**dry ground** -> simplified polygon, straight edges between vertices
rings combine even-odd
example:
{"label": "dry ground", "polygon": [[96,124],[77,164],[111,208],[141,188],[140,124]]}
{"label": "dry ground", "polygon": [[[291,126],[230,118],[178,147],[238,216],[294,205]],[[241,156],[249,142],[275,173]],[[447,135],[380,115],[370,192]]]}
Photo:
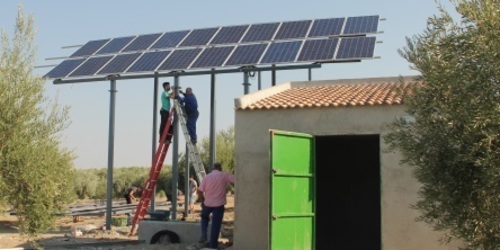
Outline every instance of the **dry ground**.
{"label": "dry ground", "polygon": [[[131,227],[112,227],[111,230],[105,230],[105,216],[83,216],[81,222],[73,222],[73,216],[63,216],[57,219],[56,227],[48,232],[41,235],[38,241],[44,249],[155,249],[172,250],[189,249],[193,250],[202,248],[191,244],[174,244],[167,246],[151,245],[143,243],[137,243],[138,238],[136,231],[133,236],[128,236]],[[16,217],[6,214],[0,215],[0,249],[19,248],[32,249],[30,242],[26,239],[22,238],[17,232],[16,221]],[[223,227],[221,231],[220,245],[219,249],[229,249],[232,244],[234,213],[234,196],[229,195],[223,222]],[[195,213],[189,215],[186,219],[188,221],[200,221],[200,205],[198,202],[195,207]],[[76,230],[85,229],[82,235]],[[177,214],[179,221],[182,215],[179,211]]]}

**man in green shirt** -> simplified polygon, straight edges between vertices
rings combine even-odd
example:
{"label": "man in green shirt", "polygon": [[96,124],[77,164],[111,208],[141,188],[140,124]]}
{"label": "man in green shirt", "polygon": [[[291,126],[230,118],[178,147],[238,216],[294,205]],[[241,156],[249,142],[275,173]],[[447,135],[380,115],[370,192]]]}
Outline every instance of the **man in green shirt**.
{"label": "man in green shirt", "polygon": [[[159,132],[160,136],[160,143],[161,141],[163,131],[165,128],[169,116],[169,112],[171,108],[171,104],[170,100],[171,98],[175,98],[175,92],[171,91],[170,83],[168,82],[164,82],[163,84],[163,88],[164,90],[161,95],[161,99],[162,105],[160,111],[161,122],[160,123],[160,128]],[[165,143],[168,143],[171,142],[166,139]]]}

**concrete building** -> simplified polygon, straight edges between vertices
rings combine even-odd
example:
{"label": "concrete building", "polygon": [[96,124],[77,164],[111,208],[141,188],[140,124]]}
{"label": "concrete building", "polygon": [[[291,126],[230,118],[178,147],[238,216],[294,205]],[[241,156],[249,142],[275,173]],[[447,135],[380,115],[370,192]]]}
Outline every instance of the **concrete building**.
{"label": "concrete building", "polygon": [[[403,84],[400,77],[384,78],[354,79],[285,83],[235,99],[235,135],[236,175],[234,248],[240,250],[268,249],[272,237],[270,231],[271,206],[270,181],[270,130],[290,131],[311,134],[315,140],[315,215],[316,226],[314,230],[316,249],[424,250],[458,249],[459,243],[441,245],[438,240],[442,233],[433,231],[429,225],[415,221],[419,213],[410,207],[417,199],[419,184],[411,175],[411,169],[400,165],[400,154],[387,151],[383,136],[388,130],[386,126],[396,118],[401,117],[409,118],[405,112],[403,94],[408,92],[411,85],[416,84],[412,77],[405,77]],[[290,191],[289,195],[292,200],[295,193]]]}

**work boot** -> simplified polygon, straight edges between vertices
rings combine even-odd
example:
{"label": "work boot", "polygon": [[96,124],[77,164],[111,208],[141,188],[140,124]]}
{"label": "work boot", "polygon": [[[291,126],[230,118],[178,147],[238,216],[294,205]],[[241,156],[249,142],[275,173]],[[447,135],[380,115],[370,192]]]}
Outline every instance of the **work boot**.
{"label": "work boot", "polygon": [[197,244],[199,248],[203,248],[208,247],[209,244],[206,237],[201,237]]}

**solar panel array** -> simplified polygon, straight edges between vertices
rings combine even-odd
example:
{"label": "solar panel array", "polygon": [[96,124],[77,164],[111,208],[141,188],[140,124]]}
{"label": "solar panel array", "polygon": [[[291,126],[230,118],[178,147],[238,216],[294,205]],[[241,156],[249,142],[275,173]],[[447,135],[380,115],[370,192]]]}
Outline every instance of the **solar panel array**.
{"label": "solar panel array", "polygon": [[377,33],[379,16],[360,16],[356,17],[321,19],[268,23],[187,30],[89,41],[65,60],[50,71],[44,76],[52,79],[89,77],[103,75],[196,69],[234,67],[250,65],[295,63],[304,62],[325,62],[368,59],[373,57],[376,39],[365,35]]}

